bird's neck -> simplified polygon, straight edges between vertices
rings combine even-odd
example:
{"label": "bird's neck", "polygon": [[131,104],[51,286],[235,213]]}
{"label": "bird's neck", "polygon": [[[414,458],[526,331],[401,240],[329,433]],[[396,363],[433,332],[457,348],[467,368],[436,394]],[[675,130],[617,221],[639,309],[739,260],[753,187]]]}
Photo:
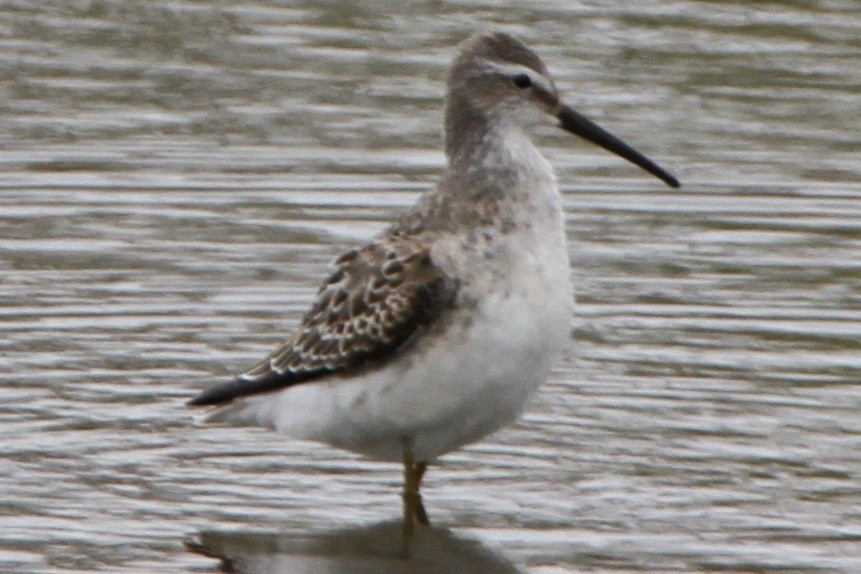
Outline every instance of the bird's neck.
{"label": "bird's neck", "polygon": [[531,189],[555,187],[555,178],[552,169],[533,144],[531,138],[520,125],[487,115],[470,106],[466,101],[449,101],[446,111],[446,138],[445,147],[449,170],[449,174],[461,182],[459,193],[483,195],[489,194],[498,195],[501,199],[512,194],[528,193]]}
{"label": "bird's neck", "polygon": [[476,106],[467,98],[455,92],[449,95],[445,112],[445,151],[448,162],[449,173],[465,182],[470,182],[477,193],[487,182],[496,181],[513,192],[522,185],[535,185],[537,180],[541,182],[549,180],[555,181],[552,169],[537,150],[530,137],[519,123],[508,120],[512,115],[495,116]]}

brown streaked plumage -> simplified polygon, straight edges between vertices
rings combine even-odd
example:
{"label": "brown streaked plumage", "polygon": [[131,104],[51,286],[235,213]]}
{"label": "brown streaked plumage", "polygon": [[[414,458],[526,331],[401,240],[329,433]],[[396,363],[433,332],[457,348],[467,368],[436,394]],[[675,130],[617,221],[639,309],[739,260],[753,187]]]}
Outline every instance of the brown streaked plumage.
{"label": "brown streaked plumage", "polygon": [[405,540],[410,538],[416,525],[429,522],[419,493],[425,469],[436,457],[473,442],[517,418],[569,341],[572,290],[561,196],[553,170],[531,140],[530,127],[552,123],[627,159],[676,188],[680,184],[670,173],[564,104],[541,59],[519,41],[504,33],[477,34],[463,43],[449,73],[445,115],[445,151],[448,163],[439,184],[392,226],[368,244],[341,257],[299,327],[281,348],[233,381],[213,387],[191,401],[191,405],[219,405],[206,420],[266,426],[293,437],[324,442],[381,460],[402,460],[404,467],[403,515]]}
{"label": "brown streaked plumage", "polygon": [[335,269],[320,288],[313,306],[304,316],[298,329],[284,345],[231,382],[209,388],[188,403],[193,406],[218,405],[252,394],[274,391],[331,374],[369,366],[395,350],[453,303],[457,282],[447,277],[432,263],[426,244],[397,226],[392,228],[385,238],[344,254],[335,261]]}

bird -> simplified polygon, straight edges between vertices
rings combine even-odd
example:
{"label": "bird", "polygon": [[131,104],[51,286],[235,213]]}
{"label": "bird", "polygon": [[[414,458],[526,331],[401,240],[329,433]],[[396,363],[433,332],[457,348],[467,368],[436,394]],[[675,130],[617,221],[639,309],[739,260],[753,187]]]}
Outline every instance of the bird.
{"label": "bird", "polygon": [[519,40],[503,31],[477,32],[460,44],[448,74],[444,116],[445,170],[437,184],[376,237],[338,257],[300,323],[275,351],[232,380],[210,386],[188,402],[189,406],[213,407],[205,421],[268,427],[292,438],[318,441],[375,459],[403,463],[402,517],[404,541],[413,537],[417,526],[430,523],[419,489],[426,471],[440,456],[476,441],[516,419],[569,343],[574,303],[560,192],[553,169],[533,143],[532,132],[541,125],[554,125],[624,158],[675,188],[681,186],[676,177],[563,102],[554,81],[539,56]]}

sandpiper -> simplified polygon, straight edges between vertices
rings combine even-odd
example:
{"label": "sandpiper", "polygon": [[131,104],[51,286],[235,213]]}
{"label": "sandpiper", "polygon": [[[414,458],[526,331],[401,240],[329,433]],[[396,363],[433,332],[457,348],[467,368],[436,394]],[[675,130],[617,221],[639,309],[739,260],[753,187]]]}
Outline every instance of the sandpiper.
{"label": "sandpiper", "polygon": [[339,257],[298,328],[280,348],[234,380],[210,387],[188,403],[195,406],[218,405],[206,420],[266,426],[293,437],[321,441],[380,460],[404,462],[403,516],[405,541],[413,534],[415,523],[429,524],[419,492],[426,466],[441,455],[474,441],[517,418],[568,342],[573,303],[560,194],[552,168],[533,144],[527,130],[539,123],[553,123],[636,164],[673,187],[680,186],[675,177],[562,102],[548,71],[537,55],[512,36],[500,32],[475,35],[462,44],[449,72],[445,113],[445,151],[449,165],[437,186],[374,240]]}

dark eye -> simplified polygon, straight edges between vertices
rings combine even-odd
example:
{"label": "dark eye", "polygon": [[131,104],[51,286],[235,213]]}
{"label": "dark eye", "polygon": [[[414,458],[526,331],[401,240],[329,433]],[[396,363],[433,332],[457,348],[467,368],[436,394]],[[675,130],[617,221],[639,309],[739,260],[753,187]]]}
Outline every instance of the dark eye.
{"label": "dark eye", "polygon": [[517,88],[524,89],[529,87],[533,84],[530,78],[527,74],[517,74],[511,77],[512,82]]}

